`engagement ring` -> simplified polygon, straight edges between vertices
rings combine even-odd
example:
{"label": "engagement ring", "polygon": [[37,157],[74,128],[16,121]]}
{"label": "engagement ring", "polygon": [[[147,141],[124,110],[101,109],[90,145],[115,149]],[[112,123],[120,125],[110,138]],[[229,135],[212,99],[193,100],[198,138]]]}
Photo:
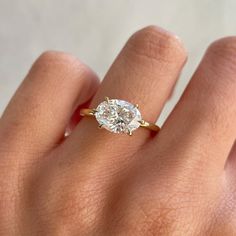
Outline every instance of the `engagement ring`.
{"label": "engagement ring", "polygon": [[135,105],[123,100],[115,99],[109,99],[107,96],[104,101],[98,105],[98,107],[94,109],[80,109],[80,116],[94,116],[99,124],[99,128],[104,128],[109,131],[115,133],[125,133],[131,135],[137,128],[141,127],[157,132],[161,129],[156,125],[143,120],[137,104]]}

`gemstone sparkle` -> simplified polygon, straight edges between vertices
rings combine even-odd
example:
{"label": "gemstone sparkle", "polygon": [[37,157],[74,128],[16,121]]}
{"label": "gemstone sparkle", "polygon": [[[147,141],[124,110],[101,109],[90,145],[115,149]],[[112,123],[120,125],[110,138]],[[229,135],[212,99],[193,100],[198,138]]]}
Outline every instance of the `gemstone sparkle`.
{"label": "gemstone sparkle", "polygon": [[101,126],[111,132],[116,133],[125,133],[130,134],[140,126],[140,122],[142,119],[141,114],[137,107],[134,105],[130,103],[123,100],[113,99],[109,99],[105,101],[104,101],[98,105],[96,109],[95,116],[100,126],[101,128]]}

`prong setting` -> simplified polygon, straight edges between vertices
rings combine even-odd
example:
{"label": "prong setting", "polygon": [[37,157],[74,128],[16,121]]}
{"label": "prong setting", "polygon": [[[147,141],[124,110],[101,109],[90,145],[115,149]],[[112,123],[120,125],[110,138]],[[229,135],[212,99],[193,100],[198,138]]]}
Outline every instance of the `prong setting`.
{"label": "prong setting", "polygon": [[103,124],[99,124],[98,128],[101,129],[103,128]]}
{"label": "prong setting", "polygon": [[92,109],[93,114],[96,114],[94,113],[99,112],[95,109]]}
{"label": "prong setting", "polygon": [[139,121],[140,120],[142,120],[141,114],[137,107],[135,107],[139,105],[135,105],[130,103],[123,100],[115,99],[110,99],[106,97],[104,102],[100,103],[96,109],[98,111],[94,114],[99,124],[103,124],[103,127],[111,132],[116,133],[125,133],[131,136],[134,130],[136,130],[141,125]]}
{"label": "prong setting", "polygon": [[129,130],[127,134],[130,136],[134,135],[133,134],[132,131]]}
{"label": "prong setting", "polygon": [[145,123],[145,121],[143,120],[141,120],[138,122],[142,125],[146,124]]}
{"label": "prong setting", "polygon": [[83,108],[79,111],[81,116],[94,116],[98,122],[99,125],[98,128],[103,128],[111,132],[116,133],[123,133],[127,135],[131,136],[136,129],[140,127],[148,129],[152,131],[159,132],[161,128],[154,123],[150,123],[147,121],[143,120],[137,104],[130,103],[126,101],[117,99],[110,99],[107,97],[105,97],[105,101],[101,102],[95,109],[87,108]]}

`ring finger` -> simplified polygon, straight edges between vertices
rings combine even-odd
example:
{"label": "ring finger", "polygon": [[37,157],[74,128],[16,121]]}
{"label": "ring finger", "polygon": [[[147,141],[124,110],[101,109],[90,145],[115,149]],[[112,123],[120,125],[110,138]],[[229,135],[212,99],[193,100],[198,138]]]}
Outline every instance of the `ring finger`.
{"label": "ring finger", "polygon": [[[186,58],[186,53],[180,41],[173,35],[155,26],[150,26],[135,33],[129,40],[111,67],[106,76],[92,102],[90,107],[97,107],[98,104],[103,101],[105,96],[112,98],[122,99],[134,104],[138,103],[144,119],[151,122],[155,122],[171,92],[179,75]],[[65,143],[67,150],[72,150],[72,155],[82,149],[83,146],[90,147],[86,149],[90,151],[95,145],[97,155],[101,152],[102,154],[113,155],[126,156],[126,153],[130,155],[138,149],[146,141],[149,136],[149,132],[139,130],[135,132],[132,138],[127,135],[118,135],[102,130],[97,129],[98,124],[94,119],[84,118]]]}

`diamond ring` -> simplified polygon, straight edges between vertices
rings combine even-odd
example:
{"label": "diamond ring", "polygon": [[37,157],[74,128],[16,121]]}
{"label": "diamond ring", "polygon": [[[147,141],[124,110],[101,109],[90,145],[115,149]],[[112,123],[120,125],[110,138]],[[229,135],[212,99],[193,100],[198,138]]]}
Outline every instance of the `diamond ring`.
{"label": "diamond ring", "polygon": [[115,133],[125,133],[131,136],[133,131],[140,127],[141,127],[157,132],[161,129],[156,125],[143,120],[137,104],[135,105],[123,100],[115,99],[109,99],[107,96],[104,101],[99,104],[97,108],[93,109],[88,109],[90,108],[80,110],[80,116],[94,116],[99,124],[99,128],[104,128],[109,131]]}

